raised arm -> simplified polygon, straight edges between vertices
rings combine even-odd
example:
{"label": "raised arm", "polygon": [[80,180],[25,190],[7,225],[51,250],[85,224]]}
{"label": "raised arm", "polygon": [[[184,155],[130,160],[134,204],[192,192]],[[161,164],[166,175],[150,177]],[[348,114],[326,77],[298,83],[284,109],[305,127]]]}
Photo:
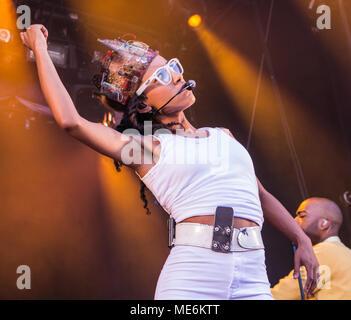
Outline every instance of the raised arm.
{"label": "raised arm", "polygon": [[[27,31],[21,33],[21,37],[22,41],[28,48],[32,49],[35,55],[39,78],[42,91],[58,125],[75,138],[89,146],[98,152],[117,160],[122,161],[121,156],[122,149],[126,144],[130,143],[133,138],[123,134],[113,129],[98,123],[91,122],[80,116],[75,107],[70,96],[63,84],[48,53],[46,39],[49,33],[43,25],[32,25]],[[133,139],[141,143],[137,138]]]}
{"label": "raised arm", "polygon": [[21,32],[21,38],[23,43],[30,49],[32,49],[36,59],[36,63],[41,87],[46,100],[51,110],[58,125],[63,128],[69,128],[75,125],[79,119],[79,115],[68,93],[60,79],[48,53],[46,39],[48,35],[47,29],[42,25],[36,24],[29,27],[26,32]]}

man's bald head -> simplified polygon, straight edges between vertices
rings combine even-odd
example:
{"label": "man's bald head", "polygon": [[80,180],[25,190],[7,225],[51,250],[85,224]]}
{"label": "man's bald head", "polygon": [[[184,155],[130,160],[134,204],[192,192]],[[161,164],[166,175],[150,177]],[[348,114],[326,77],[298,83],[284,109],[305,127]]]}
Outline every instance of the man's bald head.
{"label": "man's bald head", "polygon": [[333,236],[337,236],[343,220],[343,216],[341,211],[339,207],[336,203],[329,199],[325,198],[314,197],[304,200],[300,205],[297,211],[297,217],[294,219],[297,220],[299,224],[305,232],[311,239],[314,244],[322,241],[328,237]]}

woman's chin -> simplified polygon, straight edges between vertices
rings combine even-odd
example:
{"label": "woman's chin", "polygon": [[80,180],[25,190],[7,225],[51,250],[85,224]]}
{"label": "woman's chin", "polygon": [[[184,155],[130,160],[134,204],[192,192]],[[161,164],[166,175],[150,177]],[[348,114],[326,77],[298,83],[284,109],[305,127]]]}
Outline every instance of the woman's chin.
{"label": "woman's chin", "polygon": [[195,94],[191,94],[189,97],[190,102],[189,103],[189,107],[193,105],[196,101],[196,99],[194,95]]}
{"label": "woman's chin", "polygon": [[188,100],[187,103],[185,104],[185,108],[184,106],[183,111],[189,108],[195,103],[196,99],[193,95],[193,98]]}
{"label": "woman's chin", "polygon": [[178,106],[175,106],[177,105],[170,107],[170,105],[168,110],[167,111],[167,106],[165,107],[165,111],[163,111],[169,115],[174,112],[180,112],[185,110],[192,106],[195,102],[196,100],[195,96],[191,93],[183,98],[182,100],[178,101],[177,102]]}

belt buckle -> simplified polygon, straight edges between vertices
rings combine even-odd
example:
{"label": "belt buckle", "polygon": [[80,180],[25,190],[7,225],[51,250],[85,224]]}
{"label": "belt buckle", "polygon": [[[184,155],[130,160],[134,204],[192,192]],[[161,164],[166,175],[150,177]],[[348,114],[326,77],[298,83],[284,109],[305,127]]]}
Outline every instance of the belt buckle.
{"label": "belt buckle", "polygon": [[231,207],[218,206],[216,209],[215,220],[213,231],[213,237],[212,241],[211,250],[218,252],[226,253],[230,252],[231,243],[233,234],[232,222],[234,214],[233,208]]}
{"label": "belt buckle", "polygon": [[260,232],[256,228],[250,227],[252,228],[248,228],[240,229],[240,230],[237,237],[237,242],[240,247],[249,250],[261,249],[264,248]]}

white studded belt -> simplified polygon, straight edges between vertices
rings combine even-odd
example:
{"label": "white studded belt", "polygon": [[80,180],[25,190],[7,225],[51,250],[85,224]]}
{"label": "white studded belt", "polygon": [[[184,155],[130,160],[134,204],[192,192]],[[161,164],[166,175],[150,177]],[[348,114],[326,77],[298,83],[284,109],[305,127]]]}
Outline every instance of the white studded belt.
{"label": "white studded belt", "polygon": [[[175,227],[175,234],[174,245],[184,245],[197,246],[211,249],[213,244],[213,225],[202,224],[189,222],[185,222],[181,223],[177,223]],[[264,246],[259,225],[258,226],[246,227],[238,229],[236,228],[232,228],[233,231],[230,246],[230,251],[247,251],[251,250],[264,249]]]}

